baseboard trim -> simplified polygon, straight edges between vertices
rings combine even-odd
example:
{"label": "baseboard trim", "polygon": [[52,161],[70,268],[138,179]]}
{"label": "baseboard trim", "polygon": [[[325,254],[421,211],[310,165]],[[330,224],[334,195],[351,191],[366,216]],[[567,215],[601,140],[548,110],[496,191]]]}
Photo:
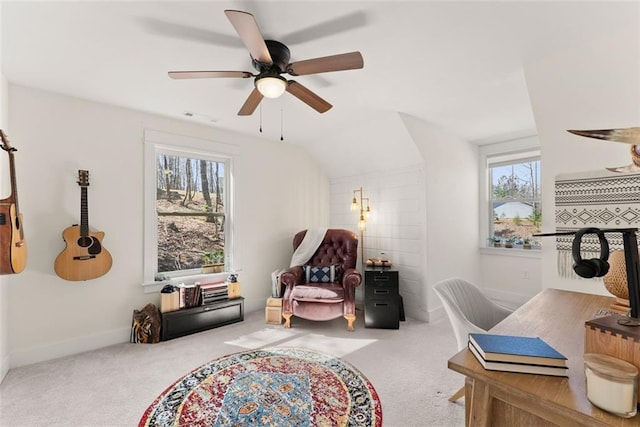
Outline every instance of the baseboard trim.
{"label": "baseboard trim", "polygon": [[33,347],[11,353],[9,357],[9,368],[15,368],[80,353],[97,349],[129,341],[131,329],[127,327],[96,334],[58,342],[48,345]]}
{"label": "baseboard trim", "polygon": [[447,317],[446,313],[443,306],[441,305],[434,309],[429,311],[429,315],[428,322],[434,322],[446,317]]}
{"label": "baseboard trim", "polygon": [[[23,366],[94,350],[112,345],[129,342],[131,329],[127,327],[87,336],[67,340],[47,345],[39,346],[17,351],[9,355],[3,363],[2,367],[3,371],[0,371],[1,378],[11,369]],[[245,314],[253,311],[264,310],[266,297],[263,299],[254,298],[245,300]],[[6,373],[4,370],[6,366]]]}
{"label": "baseboard trim", "polygon": [[9,370],[9,356],[4,356],[0,361],[0,384],[1,384]]}

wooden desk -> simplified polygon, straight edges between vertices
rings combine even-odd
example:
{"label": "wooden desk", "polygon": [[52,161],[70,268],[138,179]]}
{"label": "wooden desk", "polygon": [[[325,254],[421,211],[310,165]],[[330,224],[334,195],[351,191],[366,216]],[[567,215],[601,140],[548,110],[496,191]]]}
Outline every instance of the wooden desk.
{"label": "wooden desk", "polygon": [[491,371],[485,370],[468,349],[462,350],[448,361],[448,367],[466,376],[465,399],[466,422],[467,426],[585,426],[599,426],[603,425],[620,426],[640,426],[640,414],[630,419],[616,417],[591,405],[586,396],[585,379],[583,365],[584,343],[584,322],[595,317],[598,310],[608,307],[614,299],[609,297],[550,289],[546,289],[525,304],[492,329],[492,333],[541,337],[568,358],[569,378]]}

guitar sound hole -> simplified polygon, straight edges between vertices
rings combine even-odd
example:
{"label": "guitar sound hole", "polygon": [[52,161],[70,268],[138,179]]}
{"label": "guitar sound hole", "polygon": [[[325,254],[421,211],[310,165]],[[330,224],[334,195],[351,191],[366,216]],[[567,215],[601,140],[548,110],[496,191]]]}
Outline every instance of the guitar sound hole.
{"label": "guitar sound hole", "polygon": [[96,255],[100,254],[102,249],[100,241],[98,239],[91,236],[82,236],[77,240],[78,246],[85,248],[89,248],[87,250],[90,255]]}
{"label": "guitar sound hole", "polygon": [[93,238],[89,236],[81,236],[78,240],[78,246],[85,248],[91,246],[92,242],[93,242]]}

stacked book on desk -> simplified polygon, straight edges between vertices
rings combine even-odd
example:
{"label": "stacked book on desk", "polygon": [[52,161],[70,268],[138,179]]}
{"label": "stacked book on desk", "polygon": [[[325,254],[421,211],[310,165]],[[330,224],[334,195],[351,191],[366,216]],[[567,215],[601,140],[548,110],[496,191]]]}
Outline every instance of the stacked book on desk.
{"label": "stacked book on desk", "polygon": [[567,358],[561,354],[540,338],[488,334],[470,333],[468,347],[485,369],[491,370],[558,376],[568,376],[567,369]]}
{"label": "stacked book on desk", "polygon": [[219,301],[227,300],[229,297],[228,284],[224,282],[213,283],[199,284],[200,291],[202,300],[202,305],[213,303]]}

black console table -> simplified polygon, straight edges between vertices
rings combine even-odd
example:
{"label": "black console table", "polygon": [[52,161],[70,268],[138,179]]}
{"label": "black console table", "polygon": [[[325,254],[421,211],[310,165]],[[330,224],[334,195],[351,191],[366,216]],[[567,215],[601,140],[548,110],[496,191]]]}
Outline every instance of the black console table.
{"label": "black console table", "polygon": [[399,323],[402,311],[403,311],[401,298],[399,294],[399,278],[398,271],[387,268],[367,268],[365,271],[365,327],[370,328],[393,329],[399,329]]}
{"label": "black console table", "polygon": [[198,332],[217,327],[233,323],[242,321],[244,317],[244,298],[240,297],[195,307],[166,313],[162,313],[162,320],[161,339],[164,341]]}

